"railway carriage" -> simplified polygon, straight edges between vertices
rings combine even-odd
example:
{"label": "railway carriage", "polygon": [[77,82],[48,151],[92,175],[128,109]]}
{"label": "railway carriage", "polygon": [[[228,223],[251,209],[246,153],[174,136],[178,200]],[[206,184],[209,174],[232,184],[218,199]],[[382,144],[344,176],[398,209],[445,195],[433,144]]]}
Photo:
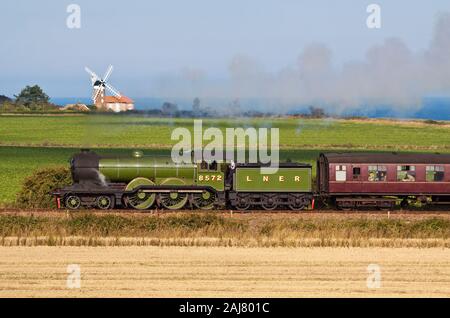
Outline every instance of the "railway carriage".
{"label": "railway carriage", "polygon": [[318,194],[333,201],[338,207],[346,209],[364,207],[392,208],[400,200],[403,206],[412,201],[435,204],[450,204],[450,155],[443,154],[365,153],[326,153],[320,155],[317,165],[317,182]]}

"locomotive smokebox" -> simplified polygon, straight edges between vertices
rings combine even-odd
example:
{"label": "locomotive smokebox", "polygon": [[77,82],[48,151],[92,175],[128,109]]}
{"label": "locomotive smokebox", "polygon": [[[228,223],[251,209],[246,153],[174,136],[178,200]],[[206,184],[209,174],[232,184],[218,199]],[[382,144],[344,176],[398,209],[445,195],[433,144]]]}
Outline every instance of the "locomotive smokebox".
{"label": "locomotive smokebox", "polygon": [[82,149],[80,153],[74,155],[71,161],[71,168],[72,178],[75,183],[83,184],[87,183],[94,184],[102,184],[101,180],[99,176],[99,163],[100,157],[96,153],[92,152],[88,149]]}

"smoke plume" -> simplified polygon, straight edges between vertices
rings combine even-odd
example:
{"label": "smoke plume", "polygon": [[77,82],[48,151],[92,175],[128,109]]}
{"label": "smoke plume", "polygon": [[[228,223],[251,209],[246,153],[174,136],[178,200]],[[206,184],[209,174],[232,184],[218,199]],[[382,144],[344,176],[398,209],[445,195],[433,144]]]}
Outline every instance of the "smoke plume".
{"label": "smoke plume", "polygon": [[[388,105],[395,108],[400,112],[420,107],[423,97],[429,95],[450,93],[450,13],[445,13],[438,16],[434,29],[433,36],[427,49],[420,52],[412,52],[400,38],[388,38],[382,43],[368,49],[364,58],[358,61],[353,61],[337,67],[333,67],[331,50],[321,43],[314,43],[304,48],[296,62],[276,72],[269,72],[254,58],[243,55],[234,56],[229,65],[229,81],[217,86],[209,84],[205,73],[198,71],[183,72],[183,78],[192,82],[189,87],[195,86],[198,93],[210,97],[225,98],[229,100],[251,98],[261,98],[274,101],[275,108],[269,102],[266,111],[283,113],[299,105],[308,105],[319,106],[335,113],[381,105]],[[241,105],[245,108],[253,105]]]}

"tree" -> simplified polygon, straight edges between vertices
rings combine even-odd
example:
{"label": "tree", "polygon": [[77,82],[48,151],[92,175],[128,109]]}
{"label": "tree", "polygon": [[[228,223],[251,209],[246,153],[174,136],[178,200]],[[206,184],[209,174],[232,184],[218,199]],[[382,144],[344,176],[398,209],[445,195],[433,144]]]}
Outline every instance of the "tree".
{"label": "tree", "polygon": [[313,107],[315,106],[311,106],[309,107],[310,115],[311,117],[316,118],[321,118],[326,117],[326,114],[324,109],[323,108]]}
{"label": "tree", "polygon": [[175,104],[167,102],[165,102],[162,106],[161,110],[162,114],[166,115],[175,116],[178,111],[178,106]]}
{"label": "tree", "polygon": [[8,97],[4,95],[0,95],[0,104],[2,104],[6,102],[12,102],[12,100]]}
{"label": "tree", "polygon": [[49,96],[37,85],[33,85],[35,86],[27,86],[18,94],[20,95],[15,95],[16,99],[16,103],[24,105],[29,108],[32,105],[45,105],[49,103]]}
{"label": "tree", "polygon": [[193,102],[193,104],[192,109],[195,114],[197,114],[201,112],[201,106],[200,99],[197,97],[196,97]]}
{"label": "tree", "polygon": [[241,114],[241,105],[239,99],[240,98],[237,98],[233,100],[229,106],[229,109],[228,114],[231,115],[236,115]]}

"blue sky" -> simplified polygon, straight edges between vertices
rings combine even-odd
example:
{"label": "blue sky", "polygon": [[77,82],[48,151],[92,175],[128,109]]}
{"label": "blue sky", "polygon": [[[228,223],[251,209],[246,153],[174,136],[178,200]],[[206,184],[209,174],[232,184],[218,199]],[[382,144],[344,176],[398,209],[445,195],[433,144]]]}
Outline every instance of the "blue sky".
{"label": "blue sky", "polygon": [[[241,0],[213,1],[209,0],[121,1],[86,1],[82,0],[60,1],[45,0],[35,1],[16,0],[0,2],[0,94],[14,95],[26,84],[40,84],[52,97],[89,96],[91,92],[89,78],[83,68],[87,65],[102,75],[109,64],[113,64],[115,69],[110,82],[120,90],[133,97],[154,96],[172,94],[168,86],[183,82],[183,78],[200,74],[206,81],[220,86],[229,76],[229,64],[237,54],[251,57],[268,72],[276,72],[295,63],[303,49],[312,43],[322,43],[332,51],[332,64],[338,67],[350,61],[364,59],[368,48],[382,43],[388,37],[399,37],[412,52],[420,52],[429,46],[437,14],[450,10],[450,0],[420,1],[416,0],[374,1],[349,0],[345,1],[321,0],[310,1],[292,0]],[[366,28],[366,6],[371,3],[380,4],[382,11],[382,29]],[[81,29],[67,29],[66,24],[66,6],[72,3],[81,5]]]}

